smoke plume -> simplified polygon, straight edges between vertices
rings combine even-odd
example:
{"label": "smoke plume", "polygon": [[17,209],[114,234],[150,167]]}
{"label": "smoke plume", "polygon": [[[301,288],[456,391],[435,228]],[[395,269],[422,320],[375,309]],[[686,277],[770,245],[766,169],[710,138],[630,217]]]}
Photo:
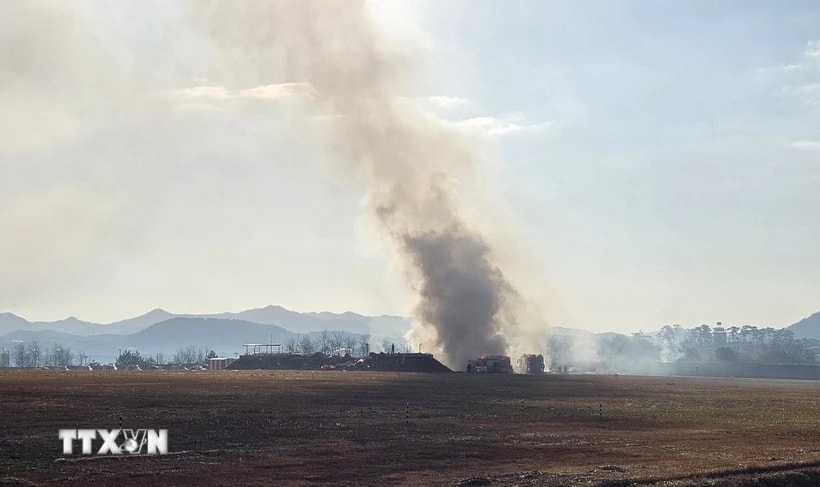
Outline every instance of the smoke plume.
{"label": "smoke plume", "polygon": [[[322,109],[338,170],[350,175],[368,190],[369,204],[380,228],[389,236],[419,298],[414,315],[413,341],[438,353],[448,365],[462,369],[467,359],[483,354],[510,353],[511,343],[518,336],[516,305],[521,299],[501,267],[491,244],[468,217],[458,186],[477,177],[479,157],[468,137],[453,126],[401,100],[405,84],[412,79],[416,67],[412,51],[399,49],[381,34],[364,1],[316,2],[298,0],[287,2],[228,2],[194,3],[193,10],[198,25],[205,28],[224,54],[226,71],[220,74],[236,84],[262,84],[289,82],[310,82],[315,89],[315,100]],[[236,63],[252,62],[258,69],[252,74],[237,75]],[[543,344],[531,343],[532,351],[541,351]]]}

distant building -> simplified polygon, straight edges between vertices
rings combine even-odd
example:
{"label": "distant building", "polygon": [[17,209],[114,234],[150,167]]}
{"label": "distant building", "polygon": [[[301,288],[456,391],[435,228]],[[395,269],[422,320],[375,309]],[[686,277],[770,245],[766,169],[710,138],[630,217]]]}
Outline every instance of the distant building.
{"label": "distant building", "polygon": [[234,358],[218,357],[213,358],[208,358],[208,370],[220,370],[224,369],[236,360]]}
{"label": "distant building", "polygon": [[282,345],[274,343],[250,343],[248,344],[242,344],[246,349],[244,355],[267,355],[282,354]]}

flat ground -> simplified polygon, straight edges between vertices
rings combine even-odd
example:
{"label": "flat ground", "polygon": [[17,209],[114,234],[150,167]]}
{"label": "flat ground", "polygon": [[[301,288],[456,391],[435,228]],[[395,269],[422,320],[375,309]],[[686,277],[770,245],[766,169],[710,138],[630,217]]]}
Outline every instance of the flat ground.
{"label": "flat ground", "polygon": [[[625,485],[629,484],[690,485],[815,485],[820,479],[820,382],[794,381],[614,376],[514,376],[345,372],[335,371],[101,372],[0,372],[0,484],[189,485],[503,485]],[[170,455],[150,457],[63,457],[58,428],[116,428],[122,415],[125,428],[168,428]]]}

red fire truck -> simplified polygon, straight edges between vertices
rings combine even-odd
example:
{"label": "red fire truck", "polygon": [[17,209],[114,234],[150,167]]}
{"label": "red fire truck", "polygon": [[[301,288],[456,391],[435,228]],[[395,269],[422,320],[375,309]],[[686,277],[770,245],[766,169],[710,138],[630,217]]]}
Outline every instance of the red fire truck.
{"label": "red fire truck", "polygon": [[469,360],[467,366],[467,373],[512,373],[511,361],[509,356],[501,355],[486,355],[473,360]]}

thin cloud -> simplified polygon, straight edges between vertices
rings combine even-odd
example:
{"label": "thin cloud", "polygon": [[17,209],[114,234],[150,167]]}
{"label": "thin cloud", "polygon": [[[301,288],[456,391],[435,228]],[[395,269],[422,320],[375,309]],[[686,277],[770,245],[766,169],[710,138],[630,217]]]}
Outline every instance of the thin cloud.
{"label": "thin cloud", "polygon": [[239,91],[237,95],[241,98],[268,99],[275,99],[294,96],[302,96],[313,99],[319,94],[311,83],[303,82],[297,82],[295,83],[286,83],[265,85]]}
{"label": "thin cloud", "polygon": [[756,74],[758,81],[775,86],[782,93],[798,97],[812,105],[820,104],[820,40],[809,41],[797,61],[789,64],[759,69]]}
{"label": "thin cloud", "polygon": [[814,60],[815,62],[820,63],[820,40],[816,40],[812,41],[808,41],[806,49],[803,55],[808,59]]}
{"label": "thin cloud", "polygon": [[802,59],[798,62],[779,67],[780,70],[788,72],[810,71],[820,69],[820,40],[808,41],[802,55]]}
{"label": "thin cloud", "polygon": [[820,150],[820,140],[795,140],[797,141],[792,141],[789,145],[794,148],[804,150]]}
{"label": "thin cloud", "polygon": [[225,87],[219,86],[196,86],[175,91],[171,93],[172,95],[183,98],[202,98],[218,100],[223,100],[233,98],[233,93]]}
{"label": "thin cloud", "polygon": [[444,95],[435,95],[437,96],[415,97],[400,97],[396,100],[402,104],[406,104],[413,109],[420,109],[433,115],[439,117],[451,118],[455,116],[463,117],[473,111],[475,108],[473,100],[463,97]]}
{"label": "thin cloud", "polygon": [[445,109],[459,107],[463,107],[471,104],[471,100],[467,98],[448,96],[433,96],[424,98],[424,100],[437,108]]}
{"label": "thin cloud", "polygon": [[256,87],[238,90],[232,90],[223,86],[212,86],[208,85],[196,86],[173,91],[167,94],[173,98],[219,101],[238,99],[272,100],[291,97],[306,97],[312,99],[318,94],[312,84],[305,82],[296,82],[292,83],[286,83],[262,85]]}
{"label": "thin cloud", "polygon": [[798,61],[787,64],[776,66],[771,66],[758,69],[757,74],[758,78],[763,81],[770,81],[774,78],[775,80],[783,76],[792,76],[809,74],[820,69],[820,40],[816,40],[808,42]]}
{"label": "thin cloud", "polygon": [[800,86],[796,91],[806,98],[807,98],[810,103],[815,104],[820,104],[820,82]]}
{"label": "thin cloud", "polygon": [[458,125],[469,129],[482,131],[489,135],[501,136],[519,133],[535,132],[543,130],[547,130],[555,124],[552,122],[544,122],[528,124],[507,121],[493,117],[486,116],[484,117],[475,117],[461,121]]}

